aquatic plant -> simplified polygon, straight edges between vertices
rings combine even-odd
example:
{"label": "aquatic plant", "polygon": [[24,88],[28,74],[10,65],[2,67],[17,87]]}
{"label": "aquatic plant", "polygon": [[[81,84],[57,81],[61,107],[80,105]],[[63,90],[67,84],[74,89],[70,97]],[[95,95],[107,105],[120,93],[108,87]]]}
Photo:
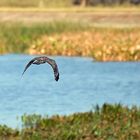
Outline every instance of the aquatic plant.
{"label": "aquatic plant", "polygon": [[0,54],[7,53],[18,53],[39,54],[56,55],[77,56],[86,56],[93,57],[97,61],[140,61],[140,27],[128,28],[124,28],[92,27],[87,24],[83,24],[75,22],[68,22],[64,21],[58,22],[52,22],[41,24],[30,24],[30,25],[14,23],[12,24],[5,23],[5,24],[1,23],[0,26]]}
{"label": "aquatic plant", "polygon": [[56,33],[69,32],[67,31],[75,32],[81,30],[85,30],[89,28],[90,27],[86,24],[77,23],[73,22],[61,21],[52,21],[54,22],[30,24],[29,25],[20,23],[0,23],[0,46],[0,53],[27,53],[27,49],[30,47],[33,42],[42,36],[51,34]]}
{"label": "aquatic plant", "polygon": [[22,129],[20,130],[16,130],[9,128],[6,126],[0,126],[0,139],[15,140],[25,139],[28,140],[62,140],[88,140],[115,139],[124,140],[128,139],[135,140],[139,140],[140,138],[140,110],[138,107],[134,106],[130,108],[123,106],[120,104],[111,105],[109,104],[105,104],[101,107],[97,106],[91,111],[83,113],[75,113],[67,116],[63,116],[55,115],[51,117],[38,115],[36,114],[30,115],[24,114],[22,117]]}
{"label": "aquatic plant", "polygon": [[29,49],[29,54],[41,54],[56,55],[77,56],[92,56],[95,60],[100,61],[135,61],[140,60],[140,37],[139,39],[140,33],[140,28],[99,28],[95,27],[88,31],[82,31],[74,33],[69,32],[67,33],[55,34],[51,35],[43,36],[39,39],[36,40]]}

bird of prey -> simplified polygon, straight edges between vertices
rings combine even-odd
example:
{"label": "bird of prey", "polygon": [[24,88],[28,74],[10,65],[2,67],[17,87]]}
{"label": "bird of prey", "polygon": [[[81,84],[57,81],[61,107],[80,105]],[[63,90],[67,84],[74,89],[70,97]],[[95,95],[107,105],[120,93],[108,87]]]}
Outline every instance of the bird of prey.
{"label": "bird of prey", "polygon": [[28,68],[29,68],[31,64],[35,64],[38,65],[46,63],[46,62],[51,65],[52,68],[54,72],[54,76],[56,81],[60,80],[59,79],[59,72],[58,67],[55,61],[55,60],[49,58],[45,56],[39,56],[41,57],[36,57],[34,58],[30,61],[29,62],[26,66],[22,74],[23,75]]}

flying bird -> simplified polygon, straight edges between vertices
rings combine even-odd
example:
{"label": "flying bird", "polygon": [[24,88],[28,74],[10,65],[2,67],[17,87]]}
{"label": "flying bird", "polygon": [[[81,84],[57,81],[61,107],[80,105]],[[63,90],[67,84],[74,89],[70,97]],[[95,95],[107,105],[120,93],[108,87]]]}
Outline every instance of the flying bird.
{"label": "flying bird", "polygon": [[30,66],[30,65],[34,64],[38,65],[46,63],[46,62],[51,65],[52,68],[54,72],[54,76],[56,81],[60,80],[59,79],[59,72],[58,67],[55,61],[55,60],[49,58],[45,56],[39,56],[41,57],[36,57],[34,58],[30,61],[29,62],[26,66],[22,74],[22,76],[25,72]]}

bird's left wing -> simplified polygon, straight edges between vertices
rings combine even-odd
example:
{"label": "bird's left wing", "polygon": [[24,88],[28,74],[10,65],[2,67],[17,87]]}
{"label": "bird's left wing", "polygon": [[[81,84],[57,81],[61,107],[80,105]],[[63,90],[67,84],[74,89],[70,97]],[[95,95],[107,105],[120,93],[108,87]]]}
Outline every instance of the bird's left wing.
{"label": "bird's left wing", "polygon": [[23,75],[30,65],[34,63],[33,62],[36,60],[34,59],[33,59],[30,61],[29,62],[26,66],[22,74],[22,77]]}

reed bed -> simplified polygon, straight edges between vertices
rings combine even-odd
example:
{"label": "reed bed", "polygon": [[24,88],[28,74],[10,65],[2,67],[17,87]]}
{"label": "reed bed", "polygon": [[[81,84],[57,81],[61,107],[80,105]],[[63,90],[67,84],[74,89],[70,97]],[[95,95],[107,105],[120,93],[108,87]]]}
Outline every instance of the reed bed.
{"label": "reed bed", "polygon": [[34,115],[26,115],[26,114],[22,116],[22,121],[23,125],[21,130],[16,129],[12,129],[6,126],[0,126],[0,139],[11,140],[19,140],[23,139],[28,140],[79,140],[106,140],[104,139],[111,140],[129,140],[127,139],[135,140],[139,140],[140,138],[140,109],[134,106],[130,108],[123,106],[119,104],[114,105],[104,104],[102,107],[96,106],[94,110],[95,111],[91,111],[83,113],[76,113],[71,115],[65,116],[61,116],[57,115],[50,117],[43,117],[40,115],[32,114]]}
{"label": "reed bed", "polygon": [[18,23],[6,23],[0,23],[0,54],[9,53],[28,53],[27,51],[31,46],[33,42],[39,38],[44,35],[49,35],[49,34],[67,32],[72,32],[84,30],[88,30],[90,25],[82,24],[79,22],[62,21],[52,21],[54,22],[41,23],[37,24],[37,23],[30,24]]}
{"label": "reed bed", "polygon": [[77,56],[86,56],[93,57],[95,60],[100,61],[139,61],[140,59],[140,28],[93,28],[89,31],[82,31],[74,33],[68,32],[70,33],[55,34],[47,36],[43,36],[34,42],[30,48],[29,49],[29,54],[39,54],[56,55]]}
{"label": "reed bed", "polygon": [[84,56],[93,57],[97,61],[140,61],[140,28],[138,27],[127,28],[101,27],[95,27],[85,24],[77,22],[61,21],[61,22],[57,21],[53,22],[25,25],[27,24],[13,23],[10,24],[6,23],[0,23],[0,54],[11,53],[20,53],[48,55],[53,55],[74,56]]}

